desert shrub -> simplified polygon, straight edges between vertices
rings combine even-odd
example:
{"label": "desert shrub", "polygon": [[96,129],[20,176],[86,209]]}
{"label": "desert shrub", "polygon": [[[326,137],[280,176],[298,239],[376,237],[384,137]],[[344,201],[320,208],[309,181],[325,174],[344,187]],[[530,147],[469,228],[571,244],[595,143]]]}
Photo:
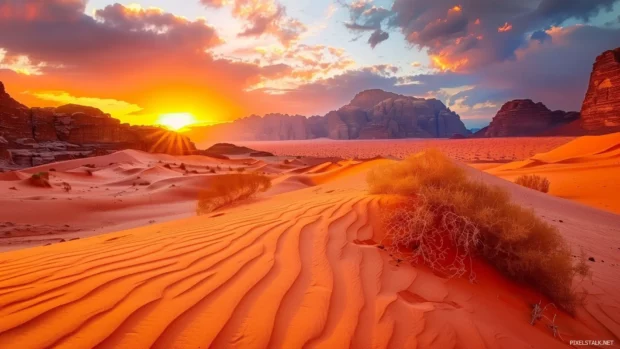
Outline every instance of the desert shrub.
{"label": "desert shrub", "polygon": [[52,186],[49,182],[49,173],[47,172],[37,172],[39,173],[34,173],[29,180],[30,183],[35,186],[40,187],[48,188]]}
{"label": "desert shrub", "polygon": [[62,182],[61,184],[62,188],[65,192],[69,192],[73,189],[72,188],[70,184],[66,182]]}
{"label": "desert shrub", "polygon": [[245,168],[240,167],[236,169],[237,172],[242,173],[245,171]]}
{"label": "desert shrub", "polygon": [[481,257],[505,275],[520,282],[524,282],[539,290],[569,312],[574,311],[577,298],[572,286],[573,277],[577,274],[586,275],[588,271],[582,264],[574,266],[571,260],[570,248],[556,229],[538,218],[533,211],[512,203],[508,193],[500,188],[470,179],[464,170],[437,151],[431,150],[410,157],[403,161],[374,169],[368,176],[369,190],[376,194],[396,194],[401,198],[384,207],[385,238],[381,245],[396,258],[427,265],[432,269],[449,277],[460,277],[468,273],[471,280],[476,277],[472,267],[472,257]]}
{"label": "desert shrub", "polygon": [[169,169],[173,169],[172,168],[170,164],[166,164],[162,167]]}
{"label": "desert shrub", "polygon": [[179,168],[184,171],[188,170],[187,169],[185,164],[183,163],[182,162]]}
{"label": "desert shrub", "polygon": [[83,166],[89,168],[94,169],[96,166],[93,164],[86,164]]}
{"label": "desert shrub", "polygon": [[550,181],[546,178],[533,174],[531,175],[523,175],[518,177],[515,181],[516,184],[535,190],[545,193],[548,193],[550,185]]}
{"label": "desert shrub", "polygon": [[210,187],[204,190],[199,193],[197,208],[197,214],[200,215],[206,214],[232,203],[247,199],[252,197],[258,193],[268,190],[271,186],[271,182],[269,177],[256,174],[225,174],[213,178],[213,182],[211,183]]}

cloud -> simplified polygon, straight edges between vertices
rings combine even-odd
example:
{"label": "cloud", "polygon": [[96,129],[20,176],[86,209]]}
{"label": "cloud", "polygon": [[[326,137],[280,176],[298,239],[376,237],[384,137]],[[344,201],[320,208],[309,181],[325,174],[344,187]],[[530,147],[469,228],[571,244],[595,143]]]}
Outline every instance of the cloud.
{"label": "cloud", "polygon": [[367,42],[368,42],[373,49],[379,44],[389,38],[389,33],[381,29],[383,22],[392,15],[391,11],[385,8],[372,5],[372,1],[366,0],[357,0],[350,4],[340,1],[341,5],[349,10],[350,17],[350,21],[344,24],[346,28],[355,33],[372,32]]}
{"label": "cloud", "polygon": [[77,97],[63,91],[38,91],[34,92],[25,92],[41,100],[54,102],[57,105],[72,104],[85,105],[95,107],[105,112],[116,116],[123,121],[128,121],[128,116],[136,113],[144,109],[137,105],[123,101],[112,99],[104,99],[89,97]]}
{"label": "cloud", "polygon": [[284,46],[288,46],[293,42],[297,41],[303,33],[309,30],[303,23],[286,15],[286,8],[281,4],[275,0],[200,0],[201,3],[209,7],[221,8],[227,5],[232,5],[232,15],[244,22],[246,28],[237,36],[244,37],[259,37],[265,35],[270,35],[278,39]]}
{"label": "cloud", "polygon": [[[409,44],[428,51],[435,68],[442,70],[473,70],[483,68],[490,64],[515,59],[515,54],[518,49],[525,47],[530,39],[541,41],[549,39],[541,34],[553,26],[558,26],[571,19],[587,22],[601,12],[610,12],[619,0],[525,0],[521,1],[505,0],[459,0],[457,6],[453,0],[395,0],[390,10],[372,11],[374,7],[370,1],[359,0],[349,4],[342,4],[349,10],[351,22],[344,24],[351,30],[359,32],[366,30],[378,33],[396,30],[401,31]],[[376,45],[377,40],[368,40],[371,46]]]}
{"label": "cloud", "polygon": [[[198,118],[226,120],[261,110],[264,101],[248,98],[243,94],[247,88],[264,80],[278,78],[290,71],[285,65],[261,64],[216,58],[209,51],[222,43],[214,28],[203,20],[190,20],[156,9],[145,9],[135,6],[111,5],[96,11],[92,17],[84,13],[85,1],[73,0],[24,0],[18,1],[0,0],[0,49],[4,50],[3,64],[0,70],[0,77],[9,88],[25,91],[59,90],[75,96],[95,96],[101,99],[118,99],[144,107],[143,114],[135,118],[138,123],[151,121],[161,112],[193,112]],[[26,79],[10,72],[24,68],[16,68],[16,62],[38,75]],[[24,95],[24,103],[35,106],[46,104],[34,96]]]}
{"label": "cloud", "polygon": [[370,44],[373,49],[380,43],[388,39],[389,38],[389,34],[379,29],[376,29],[371,35],[368,40],[369,45]]}

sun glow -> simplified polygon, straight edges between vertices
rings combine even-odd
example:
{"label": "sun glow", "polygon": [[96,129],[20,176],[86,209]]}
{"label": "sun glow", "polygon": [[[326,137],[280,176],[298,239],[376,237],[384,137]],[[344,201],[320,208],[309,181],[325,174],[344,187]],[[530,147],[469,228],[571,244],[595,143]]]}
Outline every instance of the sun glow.
{"label": "sun glow", "polygon": [[173,113],[169,114],[162,114],[158,119],[157,123],[166,127],[172,130],[179,130],[184,128],[197,122],[196,121],[193,115],[189,113]]}

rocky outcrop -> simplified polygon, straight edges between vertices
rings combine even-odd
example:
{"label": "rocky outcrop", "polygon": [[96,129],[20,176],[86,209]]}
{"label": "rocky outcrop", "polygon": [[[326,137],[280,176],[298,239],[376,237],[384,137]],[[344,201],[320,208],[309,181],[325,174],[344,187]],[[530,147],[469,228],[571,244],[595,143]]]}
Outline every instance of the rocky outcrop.
{"label": "rocky outcrop", "polygon": [[606,129],[610,131],[620,131],[620,47],[613,50],[607,51],[596,58],[591,75],[587,92],[581,110],[581,122],[583,129],[589,132],[595,132]]}
{"label": "rocky outcrop", "polygon": [[21,167],[34,166],[50,162],[103,154],[124,149],[133,149],[157,153],[166,153],[176,155],[193,154],[196,150],[194,144],[186,137],[159,127],[143,126],[133,126],[125,124],[96,108],[76,105],[66,105],[54,108],[29,108],[12,99],[4,90],[4,86],[0,82],[0,140],[0,156],[5,161]]}
{"label": "rocky outcrop", "polygon": [[515,100],[505,103],[493,119],[488,127],[476,133],[476,136],[489,137],[537,136],[542,134],[551,132],[555,128],[561,127],[579,119],[579,113],[575,112],[553,111],[549,110],[543,103],[535,103],[531,100],[525,99],[523,100]]}

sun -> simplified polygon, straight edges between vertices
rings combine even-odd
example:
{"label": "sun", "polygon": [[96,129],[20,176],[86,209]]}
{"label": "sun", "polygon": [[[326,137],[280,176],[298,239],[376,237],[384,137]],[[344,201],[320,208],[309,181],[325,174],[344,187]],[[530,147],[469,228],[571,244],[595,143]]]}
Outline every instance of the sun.
{"label": "sun", "polygon": [[184,128],[197,122],[196,121],[193,115],[189,113],[172,113],[168,114],[163,114],[159,116],[157,123],[166,127],[172,130],[176,131]]}

